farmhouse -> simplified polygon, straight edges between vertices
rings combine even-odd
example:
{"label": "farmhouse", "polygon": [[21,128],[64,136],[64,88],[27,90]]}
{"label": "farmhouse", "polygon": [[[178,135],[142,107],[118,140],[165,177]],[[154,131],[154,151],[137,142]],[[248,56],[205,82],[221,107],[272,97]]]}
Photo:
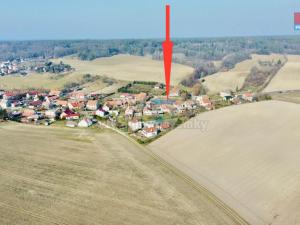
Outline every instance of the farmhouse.
{"label": "farmhouse", "polygon": [[57,90],[52,90],[49,92],[49,96],[55,96],[60,97],[61,95],[61,91]]}
{"label": "farmhouse", "polygon": [[72,110],[68,109],[67,109],[63,111],[60,116],[60,119],[64,119],[68,116],[75,114]]}
{"label": "farmhouse", "polygon": [[180,89],[178,87],[174,87],[170,92],[169,96],[172,97],[179,97],[180,95]]}
{"label": "farmhouse", "polygon": [[78,120],[80,118],[80,114],[76,113],[72,113],[74,114],[70,114],[65,117],[67,121],[68,120]]}
{"label": "farmhouse", "polygon": [[59,113],[60,112],[56,109],[53,109],[45,111],[45,116],[50,119],[54,119],[54,118],[58,117]]}
{"label": "farmhouse", "polygon": [[136,131],[142,129],[142,122],[137,120],[138,119],[134,119],[134,120],[128,122],[128,125],[131,130],[135,132]]}
{"label": "farmhouse", "polygon": [[65,100],[57,100],[56,103],[58,106],[67,107],[68,106],[68,102]]}
{"label": "farmhouse", "polygon": [[242,97],[245,101],[247,101],[252,102],[254,98],[254,97],[253,93],[247,92],[243,94]]}
{"label": "farmhouse", "polygon": [[125,116],[129,117],[133,117],[134,113],[134,108],[130,106],[126,108],[125,112]]}
{"label": "farmhouse", "polygon": [[108,112],[102,109],[98,109],[95,113],[95,115],[100,116],[98,117],[105,118],[108,114]]}
{"label": "farmhouse", "polygon": [[67,127],[69,127],[73,128],[77,126],[77,123],[73,121],[67,121],[66,124]]}
{"label": "farmhouse", "polygon": [[147,94],[145,93],[138,93],[140,94],[135,94],[134,97],[137,102],[143,102],[147,100]]}
{"label": "farmhouse", "polygon": [[76,110],[83,109],[85,105],[84,102],[81,102],[76,101],[72,102],[68,102],[68,105],[69,109],[74,110]]}
{"label": "farmhouse", "polygon": [[78,127],[88,127],[92,125],[92,121],[90,119],[86,118],[82,120],[78,123]]}
{"label": "farmhouse", "polygon": [[89,110],[93,111],[98,109],[99,108],[99,104],[97,100],[89,100],[86,105],[86,109]]}
{"label": "farmhouse", "polygon": [[153,127],[149,127],[151,128],[145,128],[142,130],[142,134],[146,137],[148,138],[152,138],[156,136],[157,136],[158,132],[157,128]]}
{"label": "farmhouse", "polygon": [[211,110],[212,108],[212,103],[210,99],[207,95],[201,95],[203,96],[198,96],[196,97],[196,101],[198,101],[200,106],[201,106],[207,109],[207,110]]}
{"label": "farmhouse", "polygon": [[73,92],[69,94],[70,99],[74,100],[78,100],[83,101],[85,100],[85,94],[82,92]]}
{"label": "farmhouse", "polygon": [[31,109],[24,109],[22,113],[22,116],[25,117],[29,117],[34,115],[35,114],[35,110]]}

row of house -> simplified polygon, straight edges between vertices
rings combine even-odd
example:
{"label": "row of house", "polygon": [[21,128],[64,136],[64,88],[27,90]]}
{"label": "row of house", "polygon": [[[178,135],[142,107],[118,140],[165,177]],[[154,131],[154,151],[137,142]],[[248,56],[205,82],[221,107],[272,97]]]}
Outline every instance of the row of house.
{"label": "row of house", "polygon": [[152,138],[156,136],[161,132],[166,130],[170,128],[171,126],[169,122],[163,122],[151,121],[143,122],[136,119],[134,119],[128,122],[128,126],[130,129],[130,130],[134,132],[141,131],[140,133],[145,137],[148,138]]}

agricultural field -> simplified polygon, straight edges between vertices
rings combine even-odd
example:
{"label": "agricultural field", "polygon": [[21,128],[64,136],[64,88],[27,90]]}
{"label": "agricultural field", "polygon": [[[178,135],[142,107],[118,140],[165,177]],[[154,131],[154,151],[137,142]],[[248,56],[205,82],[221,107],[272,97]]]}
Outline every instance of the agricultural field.
{"label": "agricultural field", "polygon": [[31,224],[29,225],[48,224],[94,225],[99,224],[112,225],[169,224],[196,225],[200,224],[219,225],[246,224],[242,219],[206,191],[201,190],[195,183],[186,179],[184,175],[162,161],[147,150],[116,133],[112,131],[98,128],[83,129],[26,125],[11,123],[0,123],[0,138],[1,142],[0,155],[0,225],[6,225]]}
{"label": "agricultural field", "polygon": [[213,111],[203,113],[177,128],[149,145],[149,149],[197,181],[217,196],[235,210],[251,224],[255,225],[268,224],[276,225],[291,224],[300,224],[300,153],[299,149],[300,137],[300,122],[299,118],[300,108],[298,104],[276,101],[261,102],[228,107]]}
{"label": "agricultural field", "polygon": [[[66,57],[61,59],[57,59],[55,62],[63,61],[65,63],[70,65],[75,68],[77,72],[84,74],[103,75],[119,80],[134,81],[134,80],[143,81],[149,81],[164,82],[164,70],[163,61],[159,61],[153,60],[148,57],[135,56],[127,55],[117,55],[112,57],[100,58],[90,61],[82,61],[75,57]],[[174,63],[172,69],[172,78],[171,80],[172,84],[177,84],[185,77],[193,72],[193,69],[194,68]]]}
{"label": "agricultural field", "polygon": [[269,94],[273,100],[277,100],[281,101],[290,102],[298,104],[300,104],[300,89],[299,91],[283,92],[277,92],[271,93]]}
{"label": "agricultural field", "polygon": [[289,91],[287,90],[300,90],[300,56],[292,55],[287,55],[288,61],[285,65],[277,74],[272,80],[269,85],[265,88],[264,92]]}
{"label": "agricultural field", "polygon": [[242,88],[246,78],[249,74],[252,68],[255,66],[259,68],[260,67],[259,62],[260,61],[267,61],[271,62],[273,61],[284,60],[284,56],[282,55],[275,54],[269,55],[257,55],[253,54],[251,59],[246,60],[237,64],[234,68],[228,71],[224,72],[219,72],[215,74],[208,76],[204,78],[205,82],[203,83],[208,90],[210,94],[218,93],[221,91],[230,90],[235,91],[238,87],[238,89]]}
{"label": "agricultural field", "polygon": [[[8,90],[17,89],[60,89],[64,88],[64,85],[71,83],[80,83],[82,79],[85,74],[76,71],[70,73],[57,75],[48,73],[39,74],[37,73],[33,73],[25,76],[19,75],[9,75],[0,77],[0,89]],[[100,90],[104,88],[110,86],[100,80],[95,83],[90,84],[93,91]]]}

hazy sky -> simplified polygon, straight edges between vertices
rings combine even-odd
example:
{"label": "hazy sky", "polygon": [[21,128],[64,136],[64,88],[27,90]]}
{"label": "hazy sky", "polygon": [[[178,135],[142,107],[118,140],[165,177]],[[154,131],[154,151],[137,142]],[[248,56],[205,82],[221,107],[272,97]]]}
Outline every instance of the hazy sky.
{"label": "hazy sky", "polygon": [[300,0],[290,0],[171,0],[167,1],[163,0],[55,0],[48,1],[43,0],[0,0],[0,40],[39,39],[98,39],[121,38],[159,38],[164,36],[164,17],[165,10],[164,5],[168,2],[171,6],[171,33],[172,37],[199,37],[232,36],[280,35],[297,34],[293,29],[293,15],[295,11],[300,11]]}

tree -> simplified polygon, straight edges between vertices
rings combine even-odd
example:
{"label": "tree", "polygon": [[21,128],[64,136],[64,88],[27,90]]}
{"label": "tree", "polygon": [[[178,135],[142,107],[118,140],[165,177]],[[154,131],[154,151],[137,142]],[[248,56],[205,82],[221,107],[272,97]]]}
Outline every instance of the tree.
{"label": "tree", "polygon": [[7,111],[4,109],[0,109],[0,119],[2,120],[8,117]]}
{"label": "tree", "polygon": [[193,86],[192,91],[193,96],[196,96],[200,95],[202,87],[203,86],[199,83],[198,83]]}

